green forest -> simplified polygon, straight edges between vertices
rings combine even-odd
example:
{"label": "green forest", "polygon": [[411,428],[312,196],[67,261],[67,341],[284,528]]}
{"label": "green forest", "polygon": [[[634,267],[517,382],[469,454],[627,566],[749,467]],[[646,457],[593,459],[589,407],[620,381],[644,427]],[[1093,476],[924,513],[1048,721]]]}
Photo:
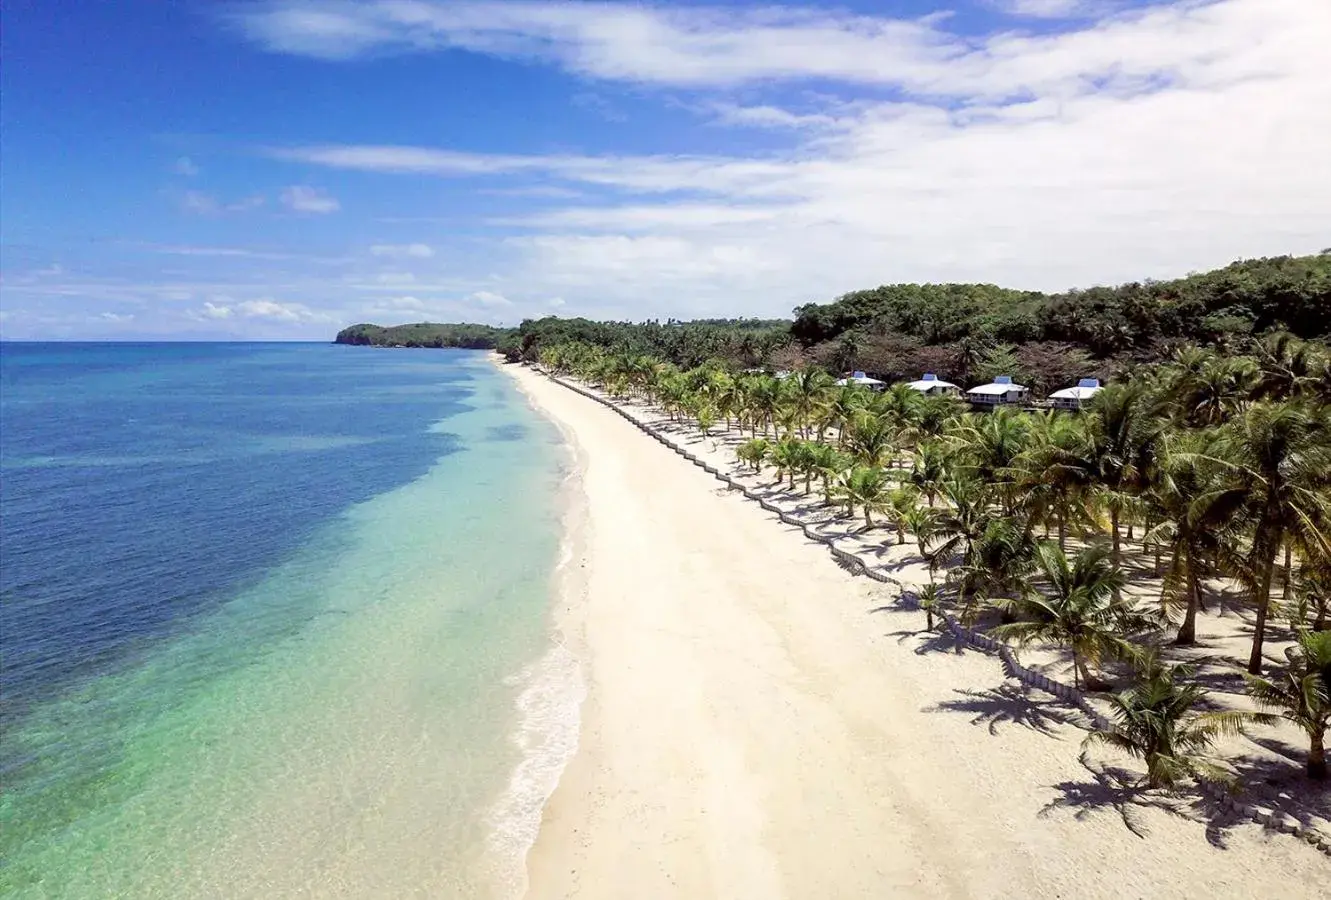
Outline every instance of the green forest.
{"label": "green forest", "polygon": [[981,284],[895,284],[849,293],[830,302],[805,304],[794,310],[794,320],[724,319],[630,323],[549,317],[524,321],[515,329],[466,324],[354,325],[337,334],[337,343],[389,346],[499,349],[512,361],[537,359],[542,348],[579,341],[616,353],[648,354],[687,369],[714,359],[737,367],[789,369],[812,363],[834,372],[861,370],[889,382],[930,372],[960,384],[972,384],[1004,373],[1040,392],[1075,383],[1081,376],[1112,380],[1138,365],[1166,360],[1180,347],[1194,343],[1232,353],[1244,350],[1261,334],[1280,330],[1304,339],[1326,341],[1331,334],[1331,251],[1315,255],[1244,260],[1216,270],[1167,281],[1148,281],[1048,294]]}

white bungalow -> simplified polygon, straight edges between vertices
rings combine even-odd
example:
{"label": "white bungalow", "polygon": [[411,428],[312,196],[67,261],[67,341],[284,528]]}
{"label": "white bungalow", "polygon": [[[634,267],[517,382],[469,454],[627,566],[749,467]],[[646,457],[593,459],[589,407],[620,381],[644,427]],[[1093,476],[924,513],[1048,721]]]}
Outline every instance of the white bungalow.
{"label": "white bungalow", "polygon": [[848,376],[840,379],[835,383],[839,386],[843,386],[848,384],[852,384],[864,387],[877,391],[881,390],[887,385],[883,381],[869,377],[862,371],[855,371]]}
{"label": "white bungalow", "polygon": [[960,394],[961,390],[958,386],[940,379],[933,373],[925,373],[920,380],[908,382],[906,386],[911,389],[927,395]]}
{"label": "white bungalow", "polygon": [[995,378],[994,382],[969,389],[966,393],[967,398],[971,403],[981,406],[995,406],[1007,404],[1017,404],[1025,402],[1029,395],[1029,388],[1013,383],[1010,376],[1003,375]]}
{"label": "white bungalow", "polygon": [[1052,406],[1056,408],[1073,409],[1079,409],[1097,393],[1103,389],[1098,379],[1090,378],[1080,379],[1077,386],[1056,391],[1049,396]]}

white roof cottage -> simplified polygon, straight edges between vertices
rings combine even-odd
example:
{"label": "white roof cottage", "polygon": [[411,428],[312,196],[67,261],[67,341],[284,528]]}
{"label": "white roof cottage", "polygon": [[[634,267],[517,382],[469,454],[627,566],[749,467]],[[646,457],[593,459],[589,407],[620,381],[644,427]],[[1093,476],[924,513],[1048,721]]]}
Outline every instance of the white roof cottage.
{"label": "white roof cottage", "polygon": [[1029,388],[1012,382],[1011,376],[1002,375],[995,378],[994,382],[969,389],[966,393],[968,400],[974,404],[987,406],[1006,404],[1013,404],[1025,402],[1029,395]]}
{"label": "white roof cottage", "polygon": [[940,379],[933,373],[925,373],[921,379],[913,381],[907,383],[907,387],[925,394],[961,393],[959,386]]}
{"label": "white roof cottage", "polygon": [[836,384],[842,386],[849,384],[853,384],[870,388],[874,390],[878,390],[885,386],[885,382],[867,376],[865,372],[861,371],[856,371],[847,376],[838,380]]}
{"label": "white roof cottage", "polygon": [[1103,389],[1098,379],[1090,378],[1080,379],[1077,386],[1056,391],[1049,396],[1053,406],[1061,408],[1079,408],[1087,401]]}

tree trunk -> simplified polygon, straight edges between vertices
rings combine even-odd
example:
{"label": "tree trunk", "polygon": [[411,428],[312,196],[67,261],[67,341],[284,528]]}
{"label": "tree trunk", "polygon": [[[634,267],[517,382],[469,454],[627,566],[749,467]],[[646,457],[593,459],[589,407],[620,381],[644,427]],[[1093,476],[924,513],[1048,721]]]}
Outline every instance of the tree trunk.
{"label": "tree trunk", "polygon": [[905,544],[905,533],[903,528],[899,523],[897,526],[897,545],[900,546]]}
{"label": "tree trunk", "polygon": [[[1273,552],[1254,553],[1259,568],[1256,574],[1254,599],[1257,614],[1254,626],[1254,637],[1247,669],[1250,674],[1255,675],[1262,674],[1264,660],[1262,654],[1264,635],[1271,599],[1270,592],[1274,566]],[[1260,548],[1262,544],[1259,538],[1256,542]]]}
{"label": "tree trunk", "polygon": [[1320,781],[1328,780],[1328,769],[1325,755],[1324,738],[1324,731],[1318,731],[1310,737],[1310,749],[1307,767],[1307,773],[1309,778]]}
{"label": "tree trunk", "polygon": [[871,512],[869,507],[866,503],[864,511],[866,526],[871,528],[873,524],[871,518]]}
{"label": "tree trunk", "polygon": [[1282,591],[1281,600],[1282,606],[1287,605],[1290,599],[1291,591],[1292,567],[1292,549],[1289,541],[1286,541],[1284,548],[1283,569],[1282,576]]}
{"label": "tree trunk", "polygon": [[1111,513],[1112,555],[1113,562],[1116,567],[1121,565],[1121,548],[1119,528],[1120,527],[1119,514],[1118,508],[1112,508]]}
{"label": "tree trunk", "polygon": [[1186,555],[1186,587],[1188,603],[1184,619],[1174,643],[1178,645],[1191,645],[1196,643],[1196,618],[1198,609],[1200,605],[1200,583],[1191,555]]}
{"label": "tree trunk", "polygon": [[1060,507],[1058,514],[1058,539],[1060,550],[1066,553],[1067,528],[1067,524],[1065,511]]}

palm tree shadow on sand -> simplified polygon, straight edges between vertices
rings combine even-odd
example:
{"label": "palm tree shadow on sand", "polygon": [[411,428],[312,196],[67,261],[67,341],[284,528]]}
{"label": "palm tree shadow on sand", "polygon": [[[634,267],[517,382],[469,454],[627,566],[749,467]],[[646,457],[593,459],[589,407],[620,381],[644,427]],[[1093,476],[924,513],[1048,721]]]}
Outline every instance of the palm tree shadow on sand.
{"label": "palm tree shadow on sand", "polygon": [[1083,759],[1081,763],[1091,776],[1090,780],[1069,780],[1051,786],[1058,794],[1039,811],[1038,817],[1045,818],[1064,810],[1071,810],[1074,821],[1083,821],[1098,812],[1112,810],[1131,833],[1143,840],[1150,835],[1144,815],[1147,810],[1155,809],[1204,826],[1208,842],[1219,849],[1228,849],[1228,835],[1233,828],[1246,822],[1244,817],[1221,805],[1207,795],[1191,793],[1171,793],[1146,787],[1140,780],[1140,774],[1115,766],[1097,766]]}
{"label": "palm tree shadow on sand", "polygon": [[1002,684],[996,688],[983,690],[956,690],[957,698],[943,701],[924,710],[928,712],[951,712],[971,714],[971,725],[987,725],[990,735],[996,735],[1001,725],[1010,724],[1024,727],[1058,740],[1064,739],[1059,730],[1061,726],[1075,724],[1077,720],[1074,714],[1034,700],[1027,692],[1010,684]]}

